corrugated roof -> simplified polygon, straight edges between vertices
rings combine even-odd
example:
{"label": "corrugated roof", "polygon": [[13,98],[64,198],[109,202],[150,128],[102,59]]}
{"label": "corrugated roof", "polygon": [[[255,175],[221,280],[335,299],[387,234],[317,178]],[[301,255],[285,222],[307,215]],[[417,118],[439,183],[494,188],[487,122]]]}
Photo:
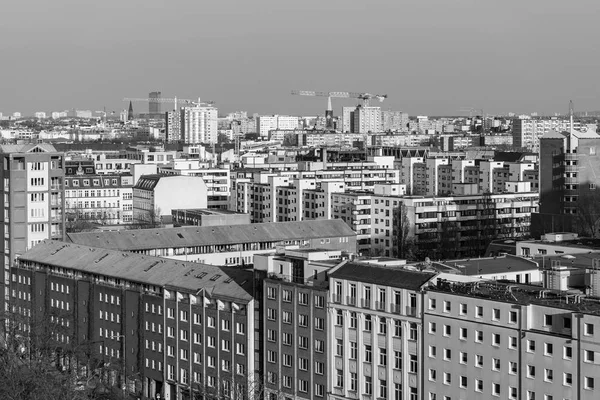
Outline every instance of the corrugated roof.
{"label": "corrugated roof", "polygon": [[336,219],[332,220],[316,220],[296,222],[283,222],[240,225],[208,226],[201,226],[131,230],[96,232],[72,233],[67,234],[70,241],[78,244],[126,251],[197,246],[204,245],[228,245],[242,243],[325,238],[355,236],[355,232],[342,220]]}
{"label": "corrugated roof", "polygon": [[412,290],[418,290],[437,274],[432,273],[413,271],[396,267],[385,267],[353,262],[348,262],[341,266],[329,275],[332,278],[363,282]]}
{"label": "corrugated roof", "polygon": [[140,255],[132,253],[99,248],[52,240],[45,240],[22,255],[19,259],[70,269],[147,284],[193,292],[205,288],[207,292],[215,295],[248,301],[252,300],[252,271],[230,268],[213,266],[197,263],[177,261],[170,259]]}

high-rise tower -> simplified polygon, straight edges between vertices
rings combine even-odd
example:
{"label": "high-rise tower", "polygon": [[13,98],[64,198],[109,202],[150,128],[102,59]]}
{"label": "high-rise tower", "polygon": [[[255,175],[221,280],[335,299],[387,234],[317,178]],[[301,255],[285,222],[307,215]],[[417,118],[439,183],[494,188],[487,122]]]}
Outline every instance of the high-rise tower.
{"label": "high-rise tower", "polygon": [[160,91],[156,91],[154,92],[150,92],[149,95],[149,117],[152,118],[158,118],[162,117],[161,108],[161,93]]}

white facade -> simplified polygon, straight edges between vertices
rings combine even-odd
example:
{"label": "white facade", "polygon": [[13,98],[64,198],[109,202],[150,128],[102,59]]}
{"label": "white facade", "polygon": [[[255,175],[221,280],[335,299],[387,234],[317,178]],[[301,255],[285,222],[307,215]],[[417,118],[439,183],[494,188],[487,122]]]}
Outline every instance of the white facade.
{"label": "white facade", "polygon": [[354,131],[357,133],[382,132],[382,115],[380,107],[368,107],[358,106],[354,112]]}
{"label": "white facade", "polygon": [[183,142],[187,144],[212,143],[216,143],[218,134],[218,116],[217,109],[213,107],[198,107],[183,107],[181,110],[181,129]]}
{"label": "white facade", "polygon": [[298,117],[292,116],[270,115],[272,116],[258,116],[256,124],[256,129],[260,137],[268,138],[270,130],[291,130],[298,129],[299,125],[299,121]]}

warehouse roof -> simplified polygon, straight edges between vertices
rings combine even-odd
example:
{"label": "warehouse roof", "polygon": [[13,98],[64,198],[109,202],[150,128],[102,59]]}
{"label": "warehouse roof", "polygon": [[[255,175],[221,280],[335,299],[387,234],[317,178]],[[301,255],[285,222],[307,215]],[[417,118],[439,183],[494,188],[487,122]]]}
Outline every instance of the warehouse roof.
{"label": "warehouse roof", "polygon": [[342,220],[310,220],[312,221],[266,223],[239,225],[207,226],[200,226],[113,231],[74,233],[68,234],[69,240],[74,243],[89,246],[129,251],[136,250],[167,248],[175,248],[208,245],[229,245],[245,243],[292,240],[355,236],[355,232]]}
{"label": "warehouse roof", "polygon": [[328,275],[332,278],[363,282],[412,290],[419,290],[430,280],[437,274],[433,273],[413,271],[398,267],[385,267],[362,263],[352,262],[347,262]]}
{"label": "warehouse roof", "polygon": [[186,262],[119,251],[99,248],[52,240],[44,240],[18,258],[22,261],[29,261],[120,279],[196,293],[199,289],[206,289],[208,294],[223,297],[248,301],[252,299],[252,286],[253,280],[251,271],[234,268],[220,267],[190,262]]}

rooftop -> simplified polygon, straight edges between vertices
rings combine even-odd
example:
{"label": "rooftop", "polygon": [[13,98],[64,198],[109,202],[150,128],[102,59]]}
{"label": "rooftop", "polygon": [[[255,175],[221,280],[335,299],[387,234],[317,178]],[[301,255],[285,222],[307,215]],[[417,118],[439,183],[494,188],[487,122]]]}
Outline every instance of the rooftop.
{"label": "rooftop", "polygon": [[191,214],[208,215],[246,215],[243,213],[230,210],[220,209],[203,209],[199,208],[197,209],[173,209],[171,213],[183,212]]}
{"label": "rooftop", "polygon": [[435,276],[435,273],[411,271],[403,268],[395,267],[385,267],[356,262],[347,262],[328,275],[332,278],[363,282],[412,290],[419,290],[429,281]]}
{"label": "rooftop", "polygon": [[600,300],[583,297],[579,291],[563,291],[551,290],[538,286],[491,281],[461,282],[452,282],[444,280],[439,280],[436,285],[430,284],[427,290],[451,293],[455,295],[465,296],[524,305],[535,304],[547,307],[554,307],[589,314],[600,315]]}
{"label": "rooftop", "polygon": [[198,263],[177,261],[163,258],[140,255],[132,253],[105,249],[52,240],[44,240],[18,258],[22,261],[29,261],[120,279],[196,293],[199,289],[207,289],[208,293],[225,297],[250,301],[252,297],[252,272],[241,269],[212,266]]}
{"label": "rooftop", "polygon": [[93,246],[126,251],[165,248],[175,248],[205,245],[230,245],[244,243],[340,237],[356,236],[355,232],[343,220],[316,220],[296,222],[282,222],[239,225],[207,226],[198,226],[115,231],[72,233],[66,234],[71,242],[87,246]]}
{"label": "rooftop", "polygon": [[0,145],[0,153],[10,153],[47,152],[53,153],[57,151],[54,146],[44,143],[37,144],[4,144]]}
{"label": "rooftop", "polygon": [[432,267],[441,272],[456,273],[469,276],[496,274],[523,271],[528,271],[533,269],[538,270],[538,263],[526,258],[510,255],[504,255],[495,257],[466,259],[460,260],[451,260],[432,263]]}

